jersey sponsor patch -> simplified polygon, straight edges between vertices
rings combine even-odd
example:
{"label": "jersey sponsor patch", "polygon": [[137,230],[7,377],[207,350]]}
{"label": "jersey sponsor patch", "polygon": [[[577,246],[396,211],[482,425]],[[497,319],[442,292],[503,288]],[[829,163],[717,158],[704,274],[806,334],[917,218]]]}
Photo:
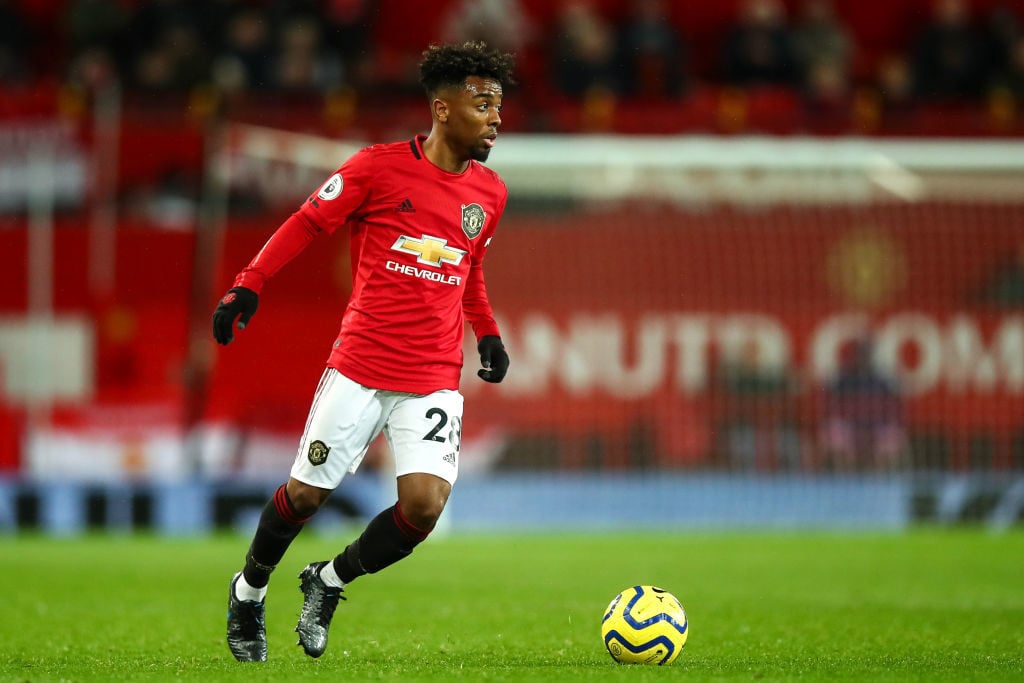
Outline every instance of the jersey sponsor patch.
{"label": "jersey sponsor patch", "polygon": [[308,454],[308,459],[311,464],[315,466],[319,466],[326,462],[330,449],[322,440],[315,440],[310,444]]}
{"label": "jersey sponsor patch", "polygon": [[402,234],[392,246],[393,250],[417,256],[417,262],[439,268],[445,263],[458,266],[467,251],[447,246],[447,240],[429,235],[423,235],[421,239]]}
{"label": "jersey sponsor patch", "polygon": [[461,283],[461,277],[454,275],[446,275],[436,270],[422,269],[416,267],[408,264],[402,264],[392,260],[388,260],[385,264],[386,270],[399,273],[418,278],[431,281],[454,286],[459,286]]}
{"label": "jersey sponsor patch", "polygon": [[462,205],[462,228],[466,235],[471,239],[477,237],[483,229],[486,218],[486,214],[481,205],[474,203],[466,205]]}
{"label": "jersey sponsor patch", "polygon": [[344,182],[340,173],[335,173],[326,181],[316,195],[321,199],[328,201],[336,198],[342,193]]}

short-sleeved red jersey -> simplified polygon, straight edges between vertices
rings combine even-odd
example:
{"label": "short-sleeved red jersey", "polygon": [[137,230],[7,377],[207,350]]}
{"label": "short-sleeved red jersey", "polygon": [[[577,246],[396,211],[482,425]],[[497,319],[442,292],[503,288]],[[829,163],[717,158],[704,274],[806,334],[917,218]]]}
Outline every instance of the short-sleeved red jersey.
{"label": "short-sleeved red jersey", "polygon": [[344,226],[351,235],[353,291],[327,364],[363,385],[379,389],[425,394],[442,389],[457,389],[461,373],[464,323],[469,320],[477,337],[500,335],[487,297],[482,268],[484,256],[506,204],[507,188],[496,173],[473,160],[462,174],[444,171],[428,160],[422,150],[423,135],[410,141],[370,146],[353,155],[282,226],[234,282],[259,292],[266,280],[304,247],[318,231],[332,232]]}

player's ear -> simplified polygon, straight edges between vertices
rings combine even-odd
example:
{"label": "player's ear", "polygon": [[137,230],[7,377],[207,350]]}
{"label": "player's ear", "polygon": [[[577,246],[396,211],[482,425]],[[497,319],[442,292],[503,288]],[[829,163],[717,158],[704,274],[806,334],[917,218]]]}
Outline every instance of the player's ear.
{"label": "player's ear", "polygon": [[447,102],[439,98],[433,100],[432,105],[435,118],[439,121],[443,123],[447,121],[449,113],[449,108]]}

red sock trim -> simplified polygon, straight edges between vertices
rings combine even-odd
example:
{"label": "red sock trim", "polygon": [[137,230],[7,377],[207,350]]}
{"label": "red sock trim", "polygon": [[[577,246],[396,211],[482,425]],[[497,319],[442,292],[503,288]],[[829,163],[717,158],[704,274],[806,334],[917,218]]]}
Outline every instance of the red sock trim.
{"label": "red sock trim", "polygon": [[396,503],[393,507],[393,519],[398,529],[408,538],[416,542],[421,542],[428,536],[431,530],[424,530],[412,524],[405,516],[400,507],[400,503]]}
{"label": "red sock trim", "polygon": [[291,501],[287,494],[286,485],[281,485],[276,491],[273,497],[274,506],[279,516],[286,522],[292,524],[303,524],[308,521],[311,517],[301,517],[297,514]]}

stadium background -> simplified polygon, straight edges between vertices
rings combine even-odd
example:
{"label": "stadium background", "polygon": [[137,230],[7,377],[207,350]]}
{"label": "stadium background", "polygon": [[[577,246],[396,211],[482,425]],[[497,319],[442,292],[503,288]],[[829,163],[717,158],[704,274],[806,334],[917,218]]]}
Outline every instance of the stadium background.
{"label": "stadium background", "polygon": [[[523,528],[748,526],[904,528],[916,522],[1018,524],[1024,511],[1024,316],[1024,228],[1020,102],[1004,87],[981,88],[970,97],[916,98],[894,113],[886,108],[874,75],[891,54],[909,50],[929,14],[929,3],[908,0],[885,5],[836,1],[837,12],[858,43],[847,95],[824,110],[795,85],[738,85],[719,78],[714,59],[741,3],[667,3],[669,20],[689,41],[687,90],[671,97],[624,96],[599,87],[570,98],[551,82],[547,47],[559,3],[522,2],[536,35],[523,49],[522,85],[508,92],[502,139],[490,162],[509,181],[512,199],[489,263],[488,286],[514,363],[506,383],[493,388],[468,379],[463,474],[449,514],[452,528]],[[449,1],[427,16],[406,2],[381,2],[366,28],[370,77],[295,90],[256,86],[223,92],[203,81],[154,87],[136,83],[123,65],[81,57],[66,19],[75,4],[95,13],[109,3],[12,2],[34,37],[0,92],[0,237],[3,241],[0,298],[0,528],[73,533],[89,528],[157,528],[168,533],[197,533],[250,520],[285,473],[348,292],[344,239],[320,240],[269,285],[254,324],[226,351],[209,339],[209,314],[221,291],[286,215],[359,144],[408,137],[424,128],[427,112],[407,78],[424,43],[443,37]],[[343,517],[364,517],[389,495],[386,457],[378,447],[366,467],[334,496],[334,511]],[[1024,22],[1021,3],[972,2],[967,4],[978,30],[1001,8]],[[625,22],[630,3],[607,0],[592,5],[609,22]],[[837,389],[838,377],[866,356],[872,366]],[[111,3],[130,17],[152,3]],[[223,3],[268,11],[276,3]]]}

